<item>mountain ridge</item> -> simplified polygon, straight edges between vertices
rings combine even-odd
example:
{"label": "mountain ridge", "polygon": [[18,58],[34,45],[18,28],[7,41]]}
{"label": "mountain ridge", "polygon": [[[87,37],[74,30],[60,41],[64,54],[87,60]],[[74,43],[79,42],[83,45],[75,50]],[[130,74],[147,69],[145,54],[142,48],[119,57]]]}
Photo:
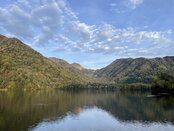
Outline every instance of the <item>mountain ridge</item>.
{"label": "mountain ridge", "polygon": [[35,89],[54,87],[54,88],[67,86],[73,84],[84,84],[88,83],[90,78],[77,71],[75,71],[71,68],[67,68],[60,64],[55,63],[55,62],[50,59],[45,57],[41,54],[38,52],[34,50],[29,46],[25,44],[21,41],[15,38],[8,38],[4,36],[1,35],[0,38],[0,88],[16,88],[21,87]]}
{"label": "mountain ridge", "polygon": [[[162,74],[170,74],[174,73],[174,56],[170,56],[151,58],[146,58],[142,57],[136,58],[125,58],[117,59],[107,66],[97,70],[86,69],[76,62],[71,64],[66,61],[65,60],[53,57],[49,58],[45,57],[40,53],[36,51],[16,38],[9,38],[0,34],[0,88],[14,88],[22,86],[25,88],[33,88],[54,87],[54,88],[58,87],[62,87],[66,86],[79,84],[81,85],[85,85],[93,83],[97,83],[99,84],[103,83],[107,84],[111,83],[118,84],[134,84],[138,83],[149,84],[153,84],[154,80],[160,79]],[[169,80],[172,81],[173,77]]]}
{"label": "mountain ridge", "polygon": [[[159,57],[153,58],[147,59],[149,58],[141,58],[143,57],[137,58],[129,58],[117,59],[107,66],[96,71],[95,75],[98,77],[105,77],[110,80],[114,81],[117,83],[152,83],[154,78],[152,77],[158,77],[161,73],[162,72],[174,72],[174,56],[166,56],[161,58]],[[142,79],[143,80],[138,80],[138,79]]]}

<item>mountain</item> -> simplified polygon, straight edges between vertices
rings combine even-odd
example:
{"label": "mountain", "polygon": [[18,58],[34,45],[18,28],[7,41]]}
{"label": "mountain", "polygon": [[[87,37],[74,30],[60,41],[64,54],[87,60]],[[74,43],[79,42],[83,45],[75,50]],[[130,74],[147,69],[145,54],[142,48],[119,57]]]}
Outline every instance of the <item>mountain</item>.
{"label": "mountain", "polygon": [[83,68],[80,64],[76,63],[72,63],[71,65],[75,68],[82,71],[83,70],[86,68]]}
{"label": "mountain", "polygon": [[[77,75],[76,76],[80,74],[82,78],[83,75],[83,77],[86,76],[84,72],[83,74],[83,70],[85,70],[85,68],[84,68],[79,64],[78,63],[74,64],[75,63],[71,64],[70,64],[66,61],[62,59],[56,58],[49,58],[49,59],[58,65],[63,67],[67,70],[69,70],[75,74],[73,75]],[[91,78],[87,77],[85,77],[89,79]],[[92,77],[91,80],[92,82]]]}
{"label": "mountain", "polygon": [[138,58],[134,59],[130,58],[120,59],[116,60],[109,65],[103,68],[98,70],[94,70],[86,69],[79,64],[75,63],[70,64],[64,60],[56,58],[47,58],[42,55],[30,47],[19,40],[15,38],[8,38],[4,36],[0,35],[0,89],[15,88],[33,89],[48,88],[55,88],[73,85],[81,85],[110,84],[108,83],[115,84],[130,84],[139,83],[148,84],[152,84],[156,81],[158,81],[156,86],[162,85],[174,88],[174,56],[168,56],[161,58],[155,58],[151,59],[143,58]]}
{"label": "mountain", "polygon": [[70,64],[66,61],[62,59],[51,57],[53,58],[48,58],[51,60],[59,65],[60,65],[66,68],[67,71],[67,69],[70,70],[75,74],[77,73],[82,75],[85,76],[85,77],[88,81],[88,83],[101,83],[105,84],[109,82],[109,81],[103,78],[102,79],[98,77],[98,78],[94,76],[95,70],[89,69],[84,68],[84,67],[77,63],[74,63]]}
{"label": "mountain", "polygon": [[29,87],[30,89],[47,88],[60,87],[67,86],[73,84],[85,84],[92,80],[91,79],[84,75],[79,71],[78,71],[72,67],[67,66],[63,66],[69,64],[63,60],[59,60],[59,63],[52,59],[47,58],[43,56],[19,40],[15,38],[8,38],[4,36],[0,35],[0,88],[24,88],[28,89]]}
{"label": "mountain", "polygon": [[51,59],[50,57],[50,59],[58,64],[59,64],[67,68],[71,68],[71,70],[75,70],[73,71],[78,72],[89,77],[90,78],[92,79],[90,80],[94,79],[92,80],[96,79],[94,77],[95,70],[89,69],[84,68],[84,67],[77,63],[74,63],[70,64],[66,61],[62,59],[52,57]]}
{"label": "mountain", "polygon": [[56,63],[64,66],[64,65],[68,65],[70,64],[66,61],[65,60],[52,57],[50,58],[48,59],[50,59],[54,62]]}
{"label": "mountain", "polygon": [[88,76],[88,77],[95,78],[94,74],[95,72],[95,70],[89,69],[87,69],[81,66],[80,64],[76,63],[72,63],[71,65],[75,68],[79,70],[84,74]]}
{"label": "mountain", "polygon": [[98,70],[95,72],[95,76],[99,77],[103,77],[109,79],[107,80],[113,81],[117,83],[129,83],[127,84],[134,83],[144,83],[149,84],[153,83],[153,81],[157,79],[164,73],[169,73],[173,72],[174,74],[174,56],[166,56],[168,57],[158,58],[154,58],[150,59],[144,58],[138,58],[134,59],[130,58],[120,59],[116,60],[109,65],[103,68]]}

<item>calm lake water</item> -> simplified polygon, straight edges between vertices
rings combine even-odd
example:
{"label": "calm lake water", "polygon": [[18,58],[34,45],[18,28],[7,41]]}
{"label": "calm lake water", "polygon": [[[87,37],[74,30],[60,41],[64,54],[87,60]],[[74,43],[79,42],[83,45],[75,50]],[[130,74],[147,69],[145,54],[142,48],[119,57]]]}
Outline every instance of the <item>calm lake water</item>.
{"label": "calm lake water", "polygon": [[27,92],[18,91],[0,92],[0,131],[67,131],[174,131],[174,97],[150,97],[150,92],[143,93],[139,92],[129,92],[107,91],[70,91],[52,90],[47,91]]}

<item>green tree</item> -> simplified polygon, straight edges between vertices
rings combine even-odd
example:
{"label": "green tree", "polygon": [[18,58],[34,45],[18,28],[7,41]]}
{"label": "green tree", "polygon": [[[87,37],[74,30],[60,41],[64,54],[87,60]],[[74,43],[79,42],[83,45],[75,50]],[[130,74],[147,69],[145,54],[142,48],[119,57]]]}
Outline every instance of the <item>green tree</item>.
{"label": "green tree", "polygon": [[7,89],[15,89],[17,87],[15,82],[13,81],[11,81],[9,82],[7,87],[9,88]]}

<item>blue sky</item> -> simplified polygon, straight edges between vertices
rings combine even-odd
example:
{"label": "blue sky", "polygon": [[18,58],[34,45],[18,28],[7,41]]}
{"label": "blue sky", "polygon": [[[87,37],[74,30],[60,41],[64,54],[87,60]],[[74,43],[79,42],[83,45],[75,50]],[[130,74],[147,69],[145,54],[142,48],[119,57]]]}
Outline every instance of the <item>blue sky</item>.
{"label": "blue sky", "polygon": [[16,37],[18,38],[47,57],[55,57],[65,59],[70,63],[75,62],[79,63],[85,67],[95,69],[103,67],[107,65],[116,59],[126,57],[149,57],[147,58],[170,55],[174,55],[174,14],[173,16],[174,8],[174,0],[36,0],[0,0],[0,34],[2,34],[11,37]]}

